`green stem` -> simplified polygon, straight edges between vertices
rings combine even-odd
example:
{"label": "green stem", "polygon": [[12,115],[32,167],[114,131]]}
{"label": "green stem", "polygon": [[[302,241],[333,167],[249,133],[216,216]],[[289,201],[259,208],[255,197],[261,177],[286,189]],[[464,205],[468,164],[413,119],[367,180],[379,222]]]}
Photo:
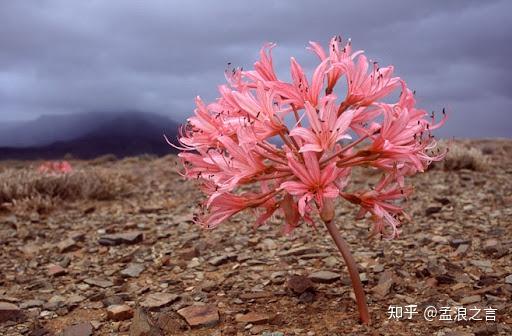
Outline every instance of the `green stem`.
{"label": "green stem", "polygon": [[370,325],[370,318],[366,301],[365,295],[359,275],[358,269],[354,259],[350,251],[349,246],[345,240],[341,236],[338,230],[332,221],[324,221],[325,224],[329,233],[333,239],[338,249],[342,255],[344,259],[348,269],[355,295],[359,313],[362,324]]}

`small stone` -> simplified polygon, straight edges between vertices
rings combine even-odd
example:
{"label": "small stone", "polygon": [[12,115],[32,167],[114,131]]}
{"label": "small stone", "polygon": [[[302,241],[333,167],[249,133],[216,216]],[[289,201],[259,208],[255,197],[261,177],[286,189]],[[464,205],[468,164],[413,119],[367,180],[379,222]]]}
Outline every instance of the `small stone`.
{"label": "small stone", "polygon": [[394,281],[393,278],[393,274],[389,271],[384,271],[381,275],[379,279],[378,284],[372,288],[372,290],[378,297],[383,298],[388,294],[392,286]]}
{"label": "small stone", "polygon": [[179,258],[185,260],[191,260],[192,258],[196,258],[200,256],[200,252],[195,248],[188,248],[181,250],[178,255],[179,255]]}
{"label": "small stone", "polygon": [[366,273],[359,273],[359,277],[361,282],[363,283],[367,283],[368,282],[368,278]]}
{"label": "small stone", "polygon": [[271,293],[263,291],[259,292],[243,293],[239,295],[239,298],[245,300],[251,300],[256,299],[267,298],[272,296],[272,293]]}
{"label": "small stone", "polygon": [[270,278],[272,283],[275,284],[281,284],[285,282],[286,272],[282,271],[279,271],[271,273]]}
{"label": "small stone", "polygon": [[466,212],[471,212],[474,208],[475,207],[471,204],[470,204],[463,206],[463,210]]}
{"label": "small stone", "polygon": [[326,257],[330,256],[330,253],[328,253],[324,252],[323,254],[322,252],[318,253],[304,254],[298,257],[302,260],[315,259],[315,260],[318,259],[326,258]]}
{"label": "small stone", "polygon": [[483,244],[483,252],[489,255],[495,254],[499,252],[501,249],[501,247],[499,242],[497,239],[491,238],[493,239],[487,239]]}
{"label": "small stone", "polygon": [[473,296],[463,297],[460,301],[460,303],[463,305],[475,303],[480,302],[482,298],[481,297],[480,295],[471,295]]}
{"label": "small stone", "polygon": [[236,322],[241,323],[245,323],[260,324],[267,323],[271,318],[271,316],[267,314],[263,313],[254,312],[250,312],[246,314],[237,314],[235,317]]}
{"label": "small stone", "polygon": [[313,290],[314,286],[313,283],[310,278],[300,275],[294,275],[290,277],[289,276],[287,283],[287,287],[293,292],[297,294],[301,294],[309,290]]}
{"label": "small stone", "polygon": [[196,258],[192,258],[188,264],[187,263],[187,268],[195,268],[201,266],[201,263],[198,258],[194,257]]}
{"label": "small stone", "polygon": [[450,203],[451,202],[449,198],[440,196],[436,196],[435,198],[434,196],[434,200],[442,204],[442,205],[446,205]]}
{"label": "small stone", "polygon": [[215,282],[211,280],[206,280],[202,282],[201,287],[202,291],[209,293],[217,289],[218,289],[218,284]]}
{"label": "small stone", "polygon": [[427,208],[425,210],[425,215],[428,216],[432,215],[433,214],[437,213],[441,211],[442,207],[434,204],[427,206]]}
{"label": "small stone", "polygon": [[471,260],[470,263],[475,266],[481,269],[485,270],[487,269],[492,268],[492,264],[490,261],[486,260]]}
{"label": "small stone", "polygon": [[74,240],[70,238],[67,238],[57,244],[57,246],[59,250],[60,253],[66,253],[74,250],[78,248],[78,246]]}
{"label": "small stone", "polygon": [[73,231],[68,234],[68,238],[69,238],[77,242],[81,242],[85,240],[85,238],[86,234],[83,232]]}
{"label": "small stone", "polygon": [[335,282],[340,279],[340,275],[336,273],[328,271],[318,271],[320,272],[316,272],[309,275],[309,279],[310,279],[314,282],[318,283],[322,283],[329,284]]}
{"label": "small stone", "polygon": [[0,322],[11,321],[15,321],[23,318],[23,312],[21,311],[19,307],[14,304],[6,302],[0,302]]}
{"label": "small stone", "polygon": [[41,300],[27,300],[20,304],[20,308],[22,309],[26,309],[38,307],[42,307],[45,302]]}
{"label": "small stone", "polygon": [[114,285],[112,281],[106,279],[100,278],[88,278],[84,280],[84,282],[90,285],[97,286],[97,287],[106,288],[110,287]]}
{"label": "small stone", "polygon": [[183,308],[177,311],[179,315],[183,317],[191,327],[205,326],[207,327],[216,325],[219,321],[219,315],[218,311],[216,307],[212,305],[196,305]]}
{"label": "small stone", "polygon": [[65,300],[67,301],[65,301],[68,306],[75,306],[84,301],[86,298],[80,295],[74,294],[76,295],[72,295]]}
{"label": "small stone", "polygon": [[491,324],[485,325],[475,330],[474,333],[475,336],[490,336],[497,335],[498,333],[498,324],[496,323]]}
{"label": "small stone", "polygon": [[337,258],[333,256],[331,256],[324,258],[323,261],[326,267],[331,268],[337,265],[339,265],[339,262]]}
{"label": "small stone", "polygon": [[120,274],[126,277],[137,277],[145,270],[144,265],[136,263],[131,263],[133,264],[129,264],[128,267],[119,272],[121,273]]}
{"label": "small stone", "polygon": [[150,309],[155,309],[163,307],[168,305],[172,303],[178,299],[179,297],[178,295],[169,293],[164,293],[160,292],[162,293],[152,293],[146,296],[146,298],[140,304],[142,307]]}
{"label": "small stone", "polygon": [[133,314],[133,310],[129,306],[125,305],[112,305],[107,307],[107,318],[111,320],[117,321],[121,321],[126,320],[132,318]]}
{"label": "small stone", "polygon": [[62,266],[55,264],[49,264],[47,268],[48,275],[51,276],[60,276],[66,274],[67,272]]}
{"label": "small stone", "polygon": [[468,244],[471,242],[467,239],[455,238],[457,239],[453,239],[450,241],[450,245],[454,248],[457,248],[459,245],[464,244]]}
{"label": "small stone", "polygon": [[[118,305],[123,305],[125,301],[121,295],[113,295],[102,299],[98,298],[94,298],[96,301],[96,299],[100,299],[105,306]],[[93,299],[92,297],[91,300]]]}
{"label": "small stone", "polygon": [[129,335],[132,336],[158,336],[163,335],[159,328],[155,327],[147,314],[144,310],[139,308],[135,310],[133,320],[132,318]]}
{"label": "small stone", "polygon": [[446,274],[446,273],[444,274],[440,274],[436,276],[435,275],[435,280],[436,280],[438,284],[451,284],[456,282],[456,281],[455,277],[450,274]]}
{"label": "small stone", "polygon": [[225,254],[223,255],[214,257],[208,260],[209,263],[214,266],[219,266],[226,263],[230,261],[236,260],[236,256],[237,257],[235,254],[229,255],[231,254]]}
{"label": "small stone", "polygon": [[103,323],[99,321],[95,320],[91,320],[90,322],[95,330],[98,330],[101,326]]}
{"label": "small stone", "polygon": [[433,235],[432,237],[431,235],[431,240],[436,243],[442,244],[446,244],[448,243],[448,239],[447,238],[443,236]]}
{"label": "small stone", "polygon": [[266,250],[276,250],[278,246],[275,241],[275,240],[270,238],[267,238],[263,239],[262,243],[261,243]]}
{"label": "small stone", "polygon": [[383,271],[384,270],[384,266],[382,264],[378,264],[374,266],[373,269],[373,270],[375,273],[379,273]]}
{"label": "small stone", "polygon": [[510,284],[512,284],[512,274],[508,275],[505,279],[505,283]]}
{"label": "small stone", "polygon": [[467,244],[462,244],[458,246],[455,252],[458,255],[462,255],[466,253],[467,253],[468,249],[469,249],[469,245]]}
{"label": "small stone", "polygon": [[319,253],[320,252],[318,248],[312,247],[300,247],[298,248],[290,249],[290,250],[280,253],[280,255],[285,256],[297,256],[307,254],[315,253]]}
{"label": "small stone", "polygon": [[184,334],[184,331],[188,329],[188,325],[176,312],[172,311],[167,311],[158,314],[158,317],[155,324],[163,331],[165,335],[175,335]]}
{"label": "small stone", "polygon": [[63,331],[62,336],[88,336],[92,335],[93,331],[93,327],[91,323],[89,322],[82,322],[68,327]]}
{"label": "small stone", "polygon": [[143,239],[143,233],[138,231],[132,231],[134,232],[129,232],[112,234],[108,234],[101,236],[98,242],[100,245],[109,246],[114,246],[124,244],[135,244],[141,242]]}
{"label": "small stone", "polygon": [[268,326],[260,325],[256,325],[251,328],[250,331],[252,335],[261,335],[262,332],[268,329]]}

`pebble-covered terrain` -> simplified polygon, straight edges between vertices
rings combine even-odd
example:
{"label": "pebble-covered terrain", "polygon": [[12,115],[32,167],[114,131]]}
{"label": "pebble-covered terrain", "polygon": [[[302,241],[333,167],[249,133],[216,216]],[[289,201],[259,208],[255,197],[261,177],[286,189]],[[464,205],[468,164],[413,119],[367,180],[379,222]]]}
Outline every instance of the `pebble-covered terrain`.
{"label": "pebble-covered terrain", "polygon": [[[93,165],[131,175],[130,185],[113,200],[59,201],[53,209],[45,211],[29,210],[10,203],[0,205],[0,335],[131,335],[135,336],[150,335],[423,335],[456,336],[512,335],[512,141],[475,141],[488,161],[488,169],[481,171],[466,169],[446,170],[438,167],[410,179],[416,190],[406,207],[414,220],[404,224],[401,236],[393,241],[368,239],[368,222],[355,220],[356,208],[346,203],[338,203],[336,222],[352,249],[366,293],[372,319],[371,327],[360,325],[347,271],[325,228],[318,224],[317,230],[304,224],[288,236],[282,234],[283,218],[275,217],[266,225],[253,230],[254,216],[249,212],[237,216],[214,230],[206,231],[192,223],[192,215],[202,196],[194,182],[186,182],[177,174],[174,155],[161,158],[142,157],[98,162],[71,161],[74,168],[86,170]],[[355,170],[353,180],[356,186],[374,182],[379,176]],[[0,162],[1,169],[24,169],[37,163],[23,162]],[[436,307],[436,316],[423,315]]]}

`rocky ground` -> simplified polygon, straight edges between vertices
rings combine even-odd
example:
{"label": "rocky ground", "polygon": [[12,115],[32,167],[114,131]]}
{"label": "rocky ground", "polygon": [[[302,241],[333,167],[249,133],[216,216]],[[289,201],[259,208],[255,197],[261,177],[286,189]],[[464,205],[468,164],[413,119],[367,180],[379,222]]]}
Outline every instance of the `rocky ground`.
{"label": "rocky ground", "polygon": [[[0,208],[0,335],[310,335],[512,335],[512,141],[482,141],[472,143],[483,151],[490,165],[486,171],[433,169],[411,180],[417,191],[408,204],[414,221],[404,225],[401,237],[393,242],[367,239],[367,223],[353,220],[356,209],[343,203],[337,207],[337,224],[350,245],[360,270],[372,317],[372,326],[360,326],[347,271],[324,228],[301,227],[290,236],[282,236],[282,219],[276,218],[265,226],[253,231],[251,213],[246,213],[212,231],[204,231],[191,222],[192,213],[201,196],[193,183],[183,181],[175,171],[175,158],[171,156],[158,159],[143,157],[101,162],[72,162],[76,169],[86,169],[92,165],[131,174],[133,186],[113,200],[58,202],[53,210],[29,211],[14,204],[3,204]],[[354,181],[359,185],[374,181],[378,176],[356,171]],[[28,163],[5,162],[1,166],[27,169]],[[439,313],[428,322],[423,313],[435,307]],[[399,306],[403,309],[403,318],[389,318],[391,310],[397,311]],[[417,314],[407,315],[408,305],[416,305]]]}

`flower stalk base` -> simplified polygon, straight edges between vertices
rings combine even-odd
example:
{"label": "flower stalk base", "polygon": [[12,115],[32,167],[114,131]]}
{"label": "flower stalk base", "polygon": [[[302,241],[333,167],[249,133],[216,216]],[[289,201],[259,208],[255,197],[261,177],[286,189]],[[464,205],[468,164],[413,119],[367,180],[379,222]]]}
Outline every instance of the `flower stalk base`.
{"label": "flower stalk base", "polygon": [[358,269],[354,259],[350,251],[349,246],[345,240],[341,236],[338,230],[332,221],[325,221],[326,228],[333,239],[347,266],[354,291],[361,322],[366,325],[370,325],[370,318],[365,295],[359,275]]}

